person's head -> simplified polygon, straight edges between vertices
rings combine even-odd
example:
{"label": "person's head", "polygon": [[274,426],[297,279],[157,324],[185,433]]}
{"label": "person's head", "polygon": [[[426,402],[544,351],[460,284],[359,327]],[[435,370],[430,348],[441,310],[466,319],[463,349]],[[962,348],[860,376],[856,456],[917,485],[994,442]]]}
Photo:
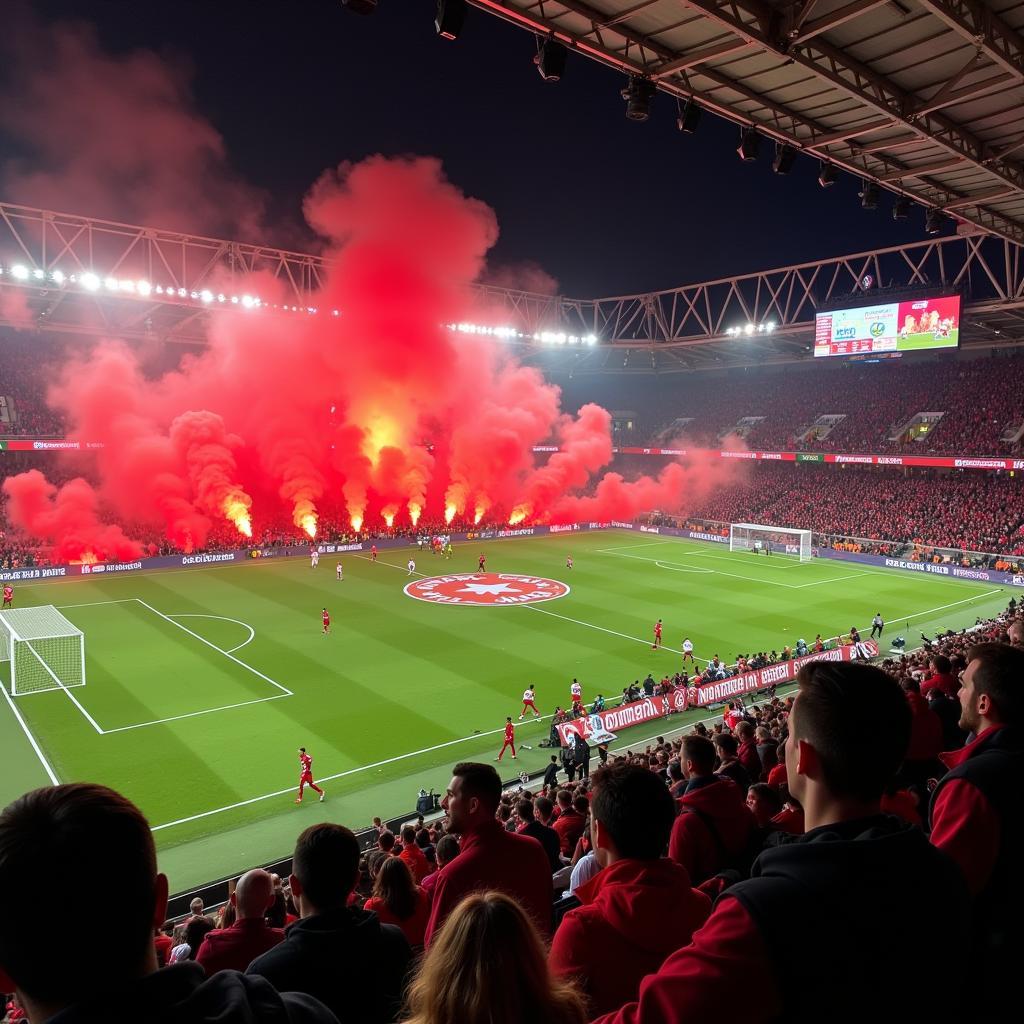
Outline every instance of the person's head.
{"label": "person's head", "polygon": [[681,754],[681,762],[687,779],[711,775],[714,769],[715,757],[715,747],[712,741],[703,736],[689,735],[683,738]]}
{"label": "person's head", "polygon": [[589,813],[590,805],[588,798],[583,795],[578,795],[573,798],[572,805],[574,811],[584,817]]}
{"label": "person's head", "polygon": [[714,744],[718,751],[721,760],[726,761],[731,760],[737,756],[738,748],[737,738],[734,735],[726,733],[719,733],[714,738]]}
{"label": "person's head", "polygon": [[536,927],[517,902],[502,893],[486,892],[471,894],[457,906],[433,940],[407,996],[410,1013],[406,1024],[450,1024],[454,1021],[487,1021],[491,1024],[520,1024],[524,1021],[542,1021],[546,1024],[582,1024],[587,1019],[582,998],[571,983],[555,979],[549,971],[546,952]]}
{"label": "person's head", "polygon": [[668,777],[671,783],[679,782],[683,780],[683,772],[682,767],[678,760],[673,759],[668,762],[667,771]]}
{"label": "person's head", "polygon": [[190,902],[190,912],[192,916],[202,916],[204,909],[204,902],[200,897],[195,897]]}
{"label": "person's head", "polygon": [[[168,887],[166,877],[157,873],[155,847],[148,823],[139,810],[123,796],[101,785],[76,783],[35,790],[10,803],[0,814],[0,888],[5,902],[0,917],[0,991],[17,990],[30,1009],[29,1018],[43,1020],[84,996],[119,992],[133,980],[158,969],[152,932],[166,917]],[[72,944],[56,942],[54,928],[95,918],[96,886],[99,879],[115,879],[119,910],[115,927],[104,929],[102,964]]]}
{"label": "person's head", "polygon": [[452,861],[459,853],[459,843],[455,836],[446,834],[438,839],[435,850],[435,856],[438,868],[443,867]]}
{"label": "person's head", "polygon": [[572,801],[572,795],[570,791],[566,789],[562,789],[557,792],[556,801],[560,811],[564,813],[566,811],[571,807]]}
{"label": "person's head", "polygon": [[738,722],[735,728],[735,734],[741,742],[747,742],[754,736],[754,729],[750,722],[743,720]]}
{"label": "person's head", "polygon": [[[901,680],[901,685],[904,691],[908,693],[912,693],[920,695],[920,685],[918,680],[912,676],[907,676]],[[937,690],[935,692],[942,692]]]}
{"label": "person's head", "polygon": [[902,761],[910,736],[910,710],[901,688],[892,677],[874,666],[821,661],[803,665],[797,676],[798,692],[789,719],[790,738],[786,748],[786,766],[789,791],[807,812],[809,822],[817,807],[871,805],[879,802],[885,786]]}
{"label": "person's head", "polygon": [[535,813],[541,822],[545,824],[549,822],[552,816],[555,807],[549,797],[543,796],[538,796],[534,803]]}
{"label": "person's head", "polygon": [[949,674],[951,670],[951,663],[949,659],[943,655],[937,654],[930,657],[930,665],[933,671],[938,674]]}
{"label": "person's head", "polygon": [[747,790],[746,804],[753,814],[759,828],[764,828],[783,808],[782,797],[778,791],[765,783],[756,783]]}
{"label": "person's head", "polygon": [[755,738],[758,744],[763,744],[767,742],[772,738],[769,729],[763,726],[758,726],[754,731]]}
{"label": "person's head", "polygon": [[428,849],[431,845],[431,840],[429,831],[426,827],[421,825],[415,829],[415,844],[422,849]]}
{"label": "person's head", "polygon": [[301,917],[344,907],[358,880],[360,851],[358,840],[348,828],[337,824],[323,823],[310,826],[299,835],[294,852],[292,872],[289,881],[291,892]]}
{"label": "person's head", "polygon": [[490,765],[472,762],[463,762],[456,765],[443,804],[448,816],[451,830],[460,834],[472,831],[493,818],[501,797],[501,781],[495,769]]}
{"label": "person's head", "polygon": [[269,873],[262,869],[254,869],[247,872],[240,877],[230,897],[230,905],[234,906],[237,919],[262,918],[274,901],[275,893],[273,881]]}
{"label": "person's head", "polygon": [[591,842],[598,861],[603,867],[622,859],[657,860],[665,852],[675,816],[675,801],[658,776],[643,768],[625,763],[614,763],[601,768],[593,775],[590,807],[591,821]]}
{"label": "person's head", "polygon": [[968,653],[968,664],[961,677],[962,685],[959,695],[961,707],[960,728],[977,734],[994,725],[1019,725],[1024,719],[1024,649],[1001,643],[986,643],[971,647]]}
{"label": "person's head", "polygon": [[393,857],[387,859],[381,866],[376,876],[373,887],[373,896],[381,900],[401,921],[411,917],[415,911],[418,899],[417,887],[408,866],[401,858]]}
{"label": "person's head", "polygon": [[1024,647],[1024,619],[1017,619],[1008,626],[1007,634],[1010,644],[1019,647]]}
{"label": "person's head", "polygon": [[216,927],[215,922],[206,916],[190,917],[186,923],[184,931],[183,940],[189,947],[187,959],[194,960],[206,935]]}
{"label": "person's head", "polygon": [[396,843],[396,836],[389,830],[385,829],[379,833],[377,846],[380,850],[386,853],[392,852]]}
{"label": "person's head", "polygon": [[529,799],[520,799],[516,805],[516,813],[519,819],[525,824],[534,820],[534,805]]}
{"label": "person's head", "polygon": [[404,847],[415,845],[416,841],[416,830],[415,826],[411,824],[406,824],[401,831],[401,839]]}

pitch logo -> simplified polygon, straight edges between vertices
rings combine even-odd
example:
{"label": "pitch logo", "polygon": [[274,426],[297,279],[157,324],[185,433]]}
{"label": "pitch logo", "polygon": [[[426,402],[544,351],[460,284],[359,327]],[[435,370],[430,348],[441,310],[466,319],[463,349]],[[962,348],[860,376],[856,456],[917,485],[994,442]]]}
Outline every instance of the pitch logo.
{"label": "pitch logo", "polygon": [[537,603],[563,597],[571,591],[568,585],[556,580],[525,575],[502,573],[472,573],[430,577],[407,584],[404,589],[405,594],[415,599],[437,604],[472,606],[504,606]]}

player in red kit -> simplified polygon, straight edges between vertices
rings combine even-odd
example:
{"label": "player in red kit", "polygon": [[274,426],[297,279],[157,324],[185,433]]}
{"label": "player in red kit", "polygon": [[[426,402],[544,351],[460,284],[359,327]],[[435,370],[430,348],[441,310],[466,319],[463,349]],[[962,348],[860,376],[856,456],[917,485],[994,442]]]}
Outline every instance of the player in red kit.
{"label": "player in red kit", "polygon": [[324,635],[328,635],[330,627],[330,616],[328,611],[325,607],[322,611],[322,631]]}
{"label": "player in red kit", "polygon": [[377,560],[378,550],[375,544],[371,546],[371,561],[375,562]]}
{"label": "player in red kit", "polygon": [[482,572],[486,570],[486,564],[485,553],[480,553],[478,561],[478,571]]}
{"label": "player in red kit", "polygon": [[662,620],[658,619],[654,627],[654,642],[652,645],[652,649],[656,649],[660,647],[662,643]]}
{"label": "player in red kit", "polygon": [[507,747],[512,749],[512,759],[516,759],[516,752],[514,742],[514,727],[511,716],[507,717],[504,733],[504,742],[500,752],[496,760],[500,762]]}
{"label": "player in red kit", "polygon": [[305,747],[300,747],[298,752],[300,761],[300,784],[296,803],[301,803],[303,798],[303,793],[304,787],[308,784],[315,792],[319,793],[319,801],[323,802],[325,795],[324,790],[315,784],[312,773],[312,760],[311,756],[307,754]]}
{"label": "player in red kit", "polygon": [[13,599],[14,591],[11,585],[8,584],[3,586],[3,608],[13,608]]}

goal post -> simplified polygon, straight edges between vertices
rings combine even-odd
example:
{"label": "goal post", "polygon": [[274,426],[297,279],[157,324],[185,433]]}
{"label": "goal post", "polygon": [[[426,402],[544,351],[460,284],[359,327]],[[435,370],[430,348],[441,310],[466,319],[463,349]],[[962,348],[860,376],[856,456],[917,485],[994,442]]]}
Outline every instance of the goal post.
{"label": "goal post", "polygon": [[84,685],[86,681],[84,639],[83,632],[51,605],[0,611],[0,663],[9,662],[9,676],[0,676],[9,693],[13,696]]}
{"label": "goal post", "polygon": [[802,562],[810,561],[812,557],[812,533],[808,530],[802,530],[759,524],[735,523],[730,525],[729,543],[731,551],[751,551],[758,553],[796,557]]}

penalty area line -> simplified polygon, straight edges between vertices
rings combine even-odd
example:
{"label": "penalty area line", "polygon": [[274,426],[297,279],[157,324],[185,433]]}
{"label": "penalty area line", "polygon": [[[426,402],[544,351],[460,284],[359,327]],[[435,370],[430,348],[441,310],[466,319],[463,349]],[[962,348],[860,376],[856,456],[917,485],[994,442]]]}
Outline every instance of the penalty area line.
{"label": "penalty area line", "polygon": [[4,686],[0,686],[6,700],[20,726],[51,782],[55,786],[59,785],[60,781],[42,751],[16,705]]}

